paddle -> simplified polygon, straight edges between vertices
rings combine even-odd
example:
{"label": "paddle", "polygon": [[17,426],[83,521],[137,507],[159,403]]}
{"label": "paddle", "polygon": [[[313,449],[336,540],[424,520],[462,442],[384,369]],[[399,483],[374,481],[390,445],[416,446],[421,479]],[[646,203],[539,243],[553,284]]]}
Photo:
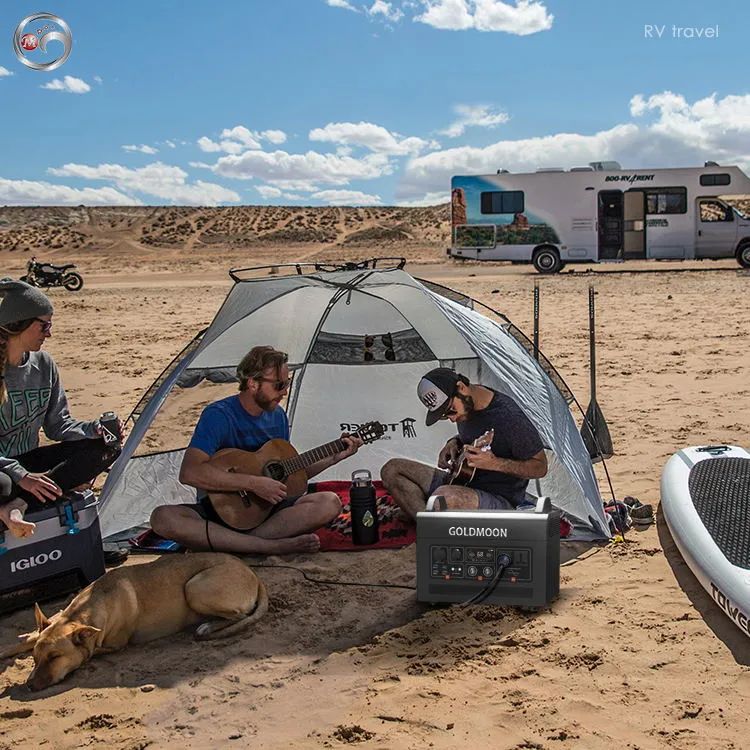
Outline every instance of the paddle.
{"label": "paddle", "polygon": [[533,331],[534,357],[538,362],[539,358],[539,312],[540,314],[539,305],[539,286],[537,281],[534,285],[533,310],[533,322],[534,320]]}
{"label": "paddle", "polygon": [[590,387],[591,393],[590,402],[586,411],[584,423],[581,429],[581,435],[593,463],[606,458],[610,458],[613,454],[613,446],[608,426],[596,399],[596,365],[595,342],[595,292],[593,284],[589,284],[589,327],[590,349]]}

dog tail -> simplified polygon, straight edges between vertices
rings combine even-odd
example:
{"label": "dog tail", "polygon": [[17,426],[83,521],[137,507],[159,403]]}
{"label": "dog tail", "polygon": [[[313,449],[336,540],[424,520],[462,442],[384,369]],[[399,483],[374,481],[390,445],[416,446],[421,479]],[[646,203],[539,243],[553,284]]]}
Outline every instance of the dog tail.
{"label": "dog tail", "polygon": [[237,621],[215,621],[201,624],[196,631],[196,638],[204,640],[230,637],[243,631],[258,621],[266,614],[269,604],[268,592],[263,581],[259,577],[258,582],[259,586],[258,595],[255,608],[243,618]]}

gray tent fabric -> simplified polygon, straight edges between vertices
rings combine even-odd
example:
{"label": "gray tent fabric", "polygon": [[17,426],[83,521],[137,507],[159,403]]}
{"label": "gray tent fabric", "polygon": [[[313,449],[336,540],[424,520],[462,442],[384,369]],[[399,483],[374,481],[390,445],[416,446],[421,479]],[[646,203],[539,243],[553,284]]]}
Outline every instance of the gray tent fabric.
{"label": "gray tent fabric", "polygon": [[202,384],[235,382],[235,365],[252,346],[268,344],[288,353],[292,380],[286,407],[291,426],[291,443],[302,453],[372,420],[386,425],[386,435],[315,479],[349,479],[354,470],[367,469],[377,478],[382,465],[392,457],[406,457],[433,465],[444,442],[456,432],[448,421],[424,427],[424,409],[416,394],[416,384],[424,373],[436,366],[453,367],[474,381],[512,396],[539,430],[546,448],[550,467],[546,477],[529,485],[530,496],[546,495],[574,521],[574,539],[592,540],[610,537],[593,468],[567,401],[544,370],[511,333],[511,323],[498,322],[477,312],[465,296],[422,283],[401,268],[358,269],[237,280],[208,329],[172,363],[134,416],[134,424],[120,458],[110,472],[100,497],[100,515],[104,537],[147,525],[151,510],[159,504],[193,502],[196,491],[179,483],[178,474],[184,448],[149,453],[141,446],[170,393]]}

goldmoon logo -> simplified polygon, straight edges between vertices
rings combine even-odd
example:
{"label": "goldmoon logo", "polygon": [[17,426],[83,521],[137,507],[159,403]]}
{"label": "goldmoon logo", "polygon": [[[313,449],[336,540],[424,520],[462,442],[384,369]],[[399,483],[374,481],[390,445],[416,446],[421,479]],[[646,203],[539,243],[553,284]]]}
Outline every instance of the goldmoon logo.
{"label": "goldmoon logo", "polygon": [[[51,71],[61,66],[69,57],[72,46],[72,33],[64,20],[52,14],[41,12],[26,16],[18,25],[13,36],[13,45],[15,54],[21,63],[34,70]],[[47,45],[54,40],[62,43],[63,47],[62,53],[58,57],[46,62],[37,62],[27,56],[38,49],[47,54]]]}

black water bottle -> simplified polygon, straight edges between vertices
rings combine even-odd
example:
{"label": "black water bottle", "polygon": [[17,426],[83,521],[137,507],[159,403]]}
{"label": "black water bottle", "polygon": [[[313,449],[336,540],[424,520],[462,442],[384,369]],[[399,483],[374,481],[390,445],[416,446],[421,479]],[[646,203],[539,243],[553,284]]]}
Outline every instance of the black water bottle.
{"label": "black water bottle", "polygon": [[379,534],[376,497],[376,492],[372,482],[370,470],[359,470],[352,473],[352,483],[350,491],[350,501],[352,528],[352,540],[355,545],[371,545],[377,543],[379,539]]}

